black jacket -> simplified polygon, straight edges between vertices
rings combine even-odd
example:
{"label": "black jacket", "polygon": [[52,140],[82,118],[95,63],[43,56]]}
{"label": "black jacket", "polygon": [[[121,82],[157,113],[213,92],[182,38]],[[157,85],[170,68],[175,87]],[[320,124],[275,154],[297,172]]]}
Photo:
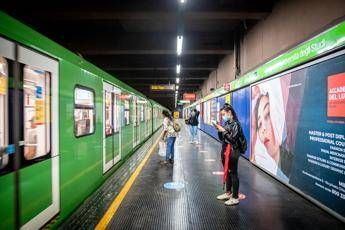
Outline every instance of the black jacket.
{"label": "black jacket", "polygon": [[225,148],[227,144],[231,144],[233,149],[234,150],[238,150],[235,152],[239,152],[239,137],[241,133],[241,127],[238,121],[228,121],[224,124],[223,128],[225,129],[225,132],[218,132],[218,136],[221,141],[222,141],[223,145],[223,149]]}
{"label": "black jacket", "polygon": [[194,116],[191,115],[189,119],[189,124],[193,126],[197,126],[199,122],[198,121],[199,111],[197,111],[194,115]]}

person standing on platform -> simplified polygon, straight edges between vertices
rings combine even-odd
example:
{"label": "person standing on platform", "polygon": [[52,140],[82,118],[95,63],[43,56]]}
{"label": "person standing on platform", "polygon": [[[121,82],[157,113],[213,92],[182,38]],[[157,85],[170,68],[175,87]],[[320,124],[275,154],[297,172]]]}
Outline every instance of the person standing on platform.
{"label": "person standing on platform", "polygon": [[177,133],[174,128],[174,120],[172,116],[167,110],[163,110],[162,115],[163,113],[164,118],[163,123],[163,135],[162,139],[167,142],[166,147],[166,160],[162,162],[164,163],[162,164],[166,164],[170,163],[173,164],[174,162],[174,147],[177,135]]}
{"label": "person standing on platform", "polygon": [[229,103],[225,103],[221,110],[222,119],[225,123],[224,122],[224,126],[219,125],[214,121],[212,121],[214,127],[218,130],[218,134],[219,138],[222,142],[222,148],[221,155],[222,163],[224,167],[224,176],[223,181],[225,186],[226,183],[226,191],[224,194],[217,196],[217,200],[227,200],[224,205],[235,205],[239,203],[239,195],[238,197],[239,189],[238,164],[239,156],[241,155],[240,150],[240,145],[239,140],[242,130],[236,114],[233,108]]}
{"label": "person standing on platform", "polygon": [[198,122],[199,112],[197,109],[193,109],[191,113],[188,121],[189,121],[190,128],[190,132],[191,138],[190,143],[194,143],[198,144],[197,135],[199,120]]}

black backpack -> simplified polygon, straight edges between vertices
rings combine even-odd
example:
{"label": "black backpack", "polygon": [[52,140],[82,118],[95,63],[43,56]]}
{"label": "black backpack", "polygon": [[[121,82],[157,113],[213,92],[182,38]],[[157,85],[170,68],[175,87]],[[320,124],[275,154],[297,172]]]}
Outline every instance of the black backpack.
{"label": "black backpack", "polygon": [[242,126],[240,129],[240,133],[238,141],[238,145],[240,153],[243,154],[246,152],[247,148],[247,142],[245,137],[243,133]]}

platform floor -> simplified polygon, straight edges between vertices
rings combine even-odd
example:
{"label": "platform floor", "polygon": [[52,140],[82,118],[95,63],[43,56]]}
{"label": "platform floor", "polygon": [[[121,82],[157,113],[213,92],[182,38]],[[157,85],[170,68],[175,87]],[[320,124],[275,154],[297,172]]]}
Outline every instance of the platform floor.
{"label": "platform floor", "polygon": [[[238,206],[228,207],[221,201],[216,200],[216,196],[222,193],[222,175],[213,175],[213,172],[222,171],[219,152],[221,144],[204,133],[199,132],[200,145],[190,144],[187,127],[184,126],[175,146],[176,153],[174,165],[162,166],[159,162],[162,158],[155,151],[146,164],[108,226],[109,229],[265,229],[345,229],[345,224],[339,221],[252,165],[246,159],[241,159],[239,164],[240,184],[240,192],[246,194],[246,199],[242,200]],[[184,183],[185,188],[177,190],[165,189],[164,184],[171,181]]]}
{"label": "platform floor", "polygon": [[[280,229],[345,229],[345,225],[338,220],[249,163],[246,159],[240,159],[239,164],[240,186],[240,192],[246,195],[245,199],[241,201],[239,205],[230,207],[224,205],[222,201],[216,200],[216,196],[222,193],[222,175],[216,175],[212,172],[222,172],[222,166],[220,160],[220,143],[206,134],[199,131],[199,140],[201,144],[197,145],[189,143],[189,134],[187,126],[183,125],[181,133],[175,144],[175,165],[161,165],[160,160],[164,159],[158,155],[157,147],[144,166],[107,226],[108,229],[176,229],[180,230],[189,229]],[[155,143],[160,133],[156,133],[153,137],[148,140],[134,155],[89,198],[81,206],[60,228],[65,229],[91,229],[95,227],[111,203],[119,193],[121,188],[143,158],[148,149]],[[165,188],[164,184],[168,182],[182,182],[185,188],[174,190]]]}

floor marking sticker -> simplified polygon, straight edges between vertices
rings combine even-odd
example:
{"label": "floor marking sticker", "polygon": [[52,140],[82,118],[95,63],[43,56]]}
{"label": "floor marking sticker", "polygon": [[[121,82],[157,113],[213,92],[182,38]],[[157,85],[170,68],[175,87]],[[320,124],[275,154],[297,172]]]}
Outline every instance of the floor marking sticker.
{"label": "floor marking sticker", "polygon": [[164,188],[168,189],[172,189],[176,190],[183,189],[184,187],[184,183],[180,182],[168,182],[164,184]]}
{"label": "floor marking sticker", "polygon": [[208,162],[215,162],[217,160],[213,159],[206,159],[203,161]]}

